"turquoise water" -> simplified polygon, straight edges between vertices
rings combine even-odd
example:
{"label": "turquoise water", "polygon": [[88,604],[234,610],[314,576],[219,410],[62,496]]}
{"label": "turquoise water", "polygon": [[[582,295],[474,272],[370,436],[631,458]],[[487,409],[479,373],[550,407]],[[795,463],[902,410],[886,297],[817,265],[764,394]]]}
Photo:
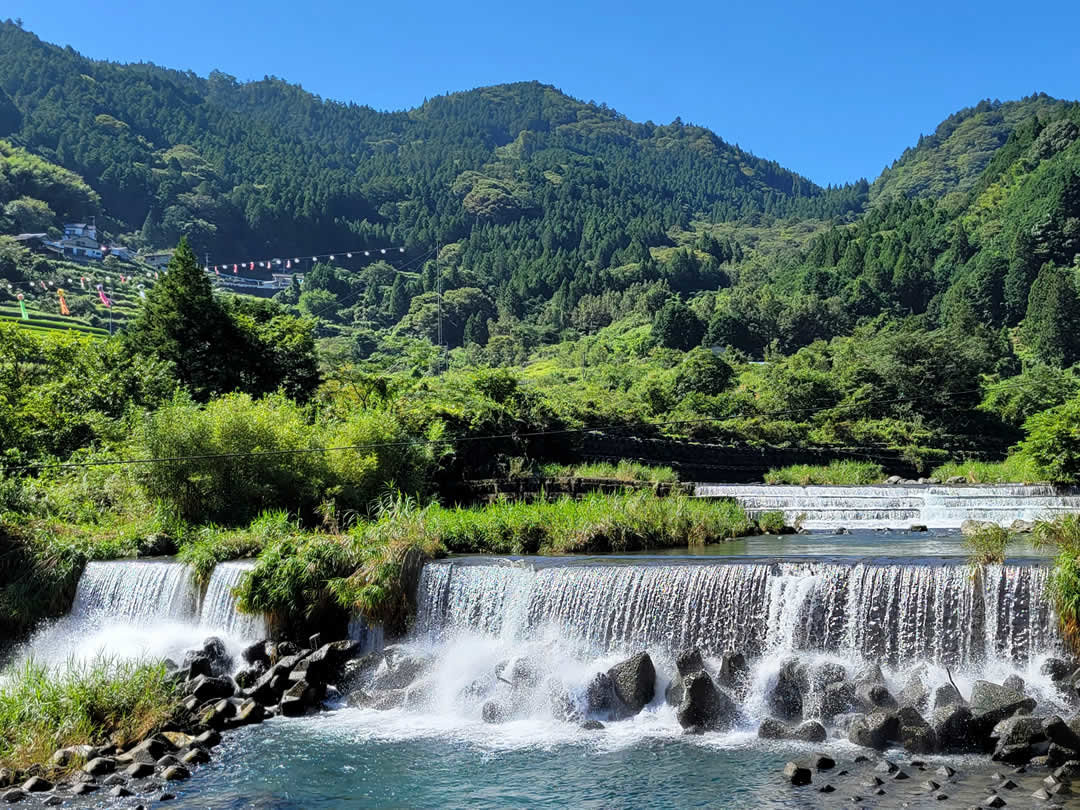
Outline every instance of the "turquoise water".
{"label": "turquoise water", "polygon": [[380,808],[391,807],[438,808],[590,808],[791,807],[808,806],[780,782],[779,773],[788,757],[784,751],[741,748],[721,750],[675,738],[643,738],[625,745],[608,741],[551,742],[522,740],[513,748],[497,748],[453,734],[397,740],[369,738],[370,728],[354,727],[347,715],[362,713],[345,709],[337,715],[296,722],[277,721],[230,736],[213,764],[205,766],[177,792],[178,800],[168,806],[183,808]]}

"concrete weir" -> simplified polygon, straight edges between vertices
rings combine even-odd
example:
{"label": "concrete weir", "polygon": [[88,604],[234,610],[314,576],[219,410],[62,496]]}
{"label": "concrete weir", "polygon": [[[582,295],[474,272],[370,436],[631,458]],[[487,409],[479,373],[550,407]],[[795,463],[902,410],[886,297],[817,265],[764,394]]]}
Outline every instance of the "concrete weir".
{"label": "concrete weir", "polygon": [[788,524],[816,530],[855,529],[906,529],[916,524],[933,529],[957,529],[967,520],[990,521],[1006,527],[1018,520],[1030,521],[1080,511],[1080,491],[1044,485],[1026,485],[1020,484],[964,486],[903,484],[872,486],[816,486],[716,484],[702,483],[695,486],[695,497],[732,499],[742,504],[751,516],[771,511],[782,511]]}

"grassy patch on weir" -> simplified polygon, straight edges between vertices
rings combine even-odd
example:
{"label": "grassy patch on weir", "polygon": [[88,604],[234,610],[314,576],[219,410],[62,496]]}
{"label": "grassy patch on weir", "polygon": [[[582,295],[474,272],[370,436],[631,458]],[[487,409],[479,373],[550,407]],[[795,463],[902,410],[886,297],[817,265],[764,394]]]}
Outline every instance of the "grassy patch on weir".
{"label": "grassy patch on weir", "polygon": [[1000,462],[965,461],[947,463],[933,470],[932,477],[945,481],[951,478],[960,477],[972,484],[1025,483],[1045,480],[1046,476],[1040,472],[1038,465],[1030,458],[1022,454],[1014,454]]}
{"label": "grassy patch on weir", "polygon": [[76,745],[128,744],[160,729],[169,721],[179,699],[162,663],[129,662],[101,658],[83,663],[71,662],[55,670],[31,660],[14,665],[0,675],[0,766],[16,769],[47,761],[56,749]]}
{"label": "grassy patch on weir", "polygon": [[448,508],[436,505],[420,506],[408,498],[385,499],[375,520],[355,524],[347,533],[294,535],[271,541],[259,556],[255,569],[241,584],[238,594],[242,609],[267,612],[285,623],[303,622],[333,604],[401,628],[411,608],[409,604],[421,561],[450,553],[551,554],[618,552],[703,545],[753,533],[756,526],[736,502],[696,499],[680,495],[660,498],[649,492],[628,492],[615,495],[590,494],[579,500],[567,498],[532,503],[504,502],[481,508]]}
{"label": "grassy patch on weir", "polygon": [[765,474],[764,479],[767,484],[808,485],[869,485],[882,483],[886,476],[881,465],[871,462],[847,460],[835,460],[826,465],[795,465],[771,470]]}

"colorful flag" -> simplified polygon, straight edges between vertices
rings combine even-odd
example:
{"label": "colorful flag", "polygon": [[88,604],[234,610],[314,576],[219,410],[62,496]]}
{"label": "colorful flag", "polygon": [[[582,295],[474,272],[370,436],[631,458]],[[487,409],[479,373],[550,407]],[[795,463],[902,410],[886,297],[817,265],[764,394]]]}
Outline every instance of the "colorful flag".
{"label": "colorful flag", "polygon": [[60,314],[66,316],[70,316],[70,311],[66,303],[64,295],[64,290],[58,288],[57,292],[59,300]]}
{"label": "colorful flag", "polygon": [[25,304],[24,297],[23,293],[18,293],[16,297],[19,302],[20,309],[21,313],[21,318],[24,320],[29,320],[29,318]]}
{"label": "colorful flag", "polygon": [[107,307],[107,308],[111,308],[112,304],[111,300],[106,294],[103,288],[103,285],[99,284],[95,286],[99,294],[99,297],[103,305]]}

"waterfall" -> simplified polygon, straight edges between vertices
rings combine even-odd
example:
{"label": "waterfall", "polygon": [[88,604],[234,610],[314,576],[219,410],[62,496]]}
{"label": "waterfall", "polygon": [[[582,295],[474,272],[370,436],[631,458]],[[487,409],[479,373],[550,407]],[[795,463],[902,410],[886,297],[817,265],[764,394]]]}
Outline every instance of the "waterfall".
{"label": "waterfall", "polygon": [[241,613],[237,608],[233,590],[239,583],[242,577],[254,567],[254,563],[249,561],[223,562],[215,566],[208,584],[199,615],[199,624],[209,632],[216,632],[242,639],[256,640],[268,636],[268,631],[266,620],[262,615]]}
{"label": "waterfall", "polygon": [[731,498],[739,502],[752,516],[767,511],[782,511],[788,524],[800,523],[807,529],[864,528],[905,529],[917,524],[940,529],[959,528],[965,520],[990,521],[1006,526],[1017,520],[1031,520],[1073,512],[1080,512],[1080,494],[1071,489],[1057,489],[1048,485],[946,486],[940,485],[824,486],[794,486],[699,484],[694,491],[698,497]]}
{"label": "waterfall", "polygon": [[215,568],[203,599],[188,566],[176,561],[147,561],[88,562],[78,585],[70,613],[35,633],[21,653],[58,667],[70,660],[86,660],[102,654],[117,658],[170,657],[180,660],[187,649],[198,647],[208,635],[220,635],[235,653],[245,642],[266,636],[265,620],[260,616],[246,616],[237,611],[231,590],[250,566],[246,563],[222,563]]}
{"label": "waterfall", "polygon": [[989,660],[1006,660],[1022,666],[1035,655],[1055,649],[1059,642],[1052,614],[1043,596],[1048,569],[1035,565],[990,566],[977,573],[965,565],[936,563],[912,564],[839,563],[814,561],[663,564],[565,564],[531,569],[509,564],[433,563],[424,566],[419,585],[417,632],[435,641],[461,630],[512,641],[553,633],[601,653],[634,648],[660,649],[671,655],[694,645],[713,656],[731,649],[751,656],[815,652],[900,666],[922,661],[944,666],[977,666]]}
{"label": "waterfall", "polygon": [[188,567],[179,563],[156,561],[148,562],[116,561],[112,562],[89,562],[79,581],[71,612],[72,616],[92,621],[108,618],[125,618],[140,623],[162,620],[190,618],[195,612],[199,597]]}

